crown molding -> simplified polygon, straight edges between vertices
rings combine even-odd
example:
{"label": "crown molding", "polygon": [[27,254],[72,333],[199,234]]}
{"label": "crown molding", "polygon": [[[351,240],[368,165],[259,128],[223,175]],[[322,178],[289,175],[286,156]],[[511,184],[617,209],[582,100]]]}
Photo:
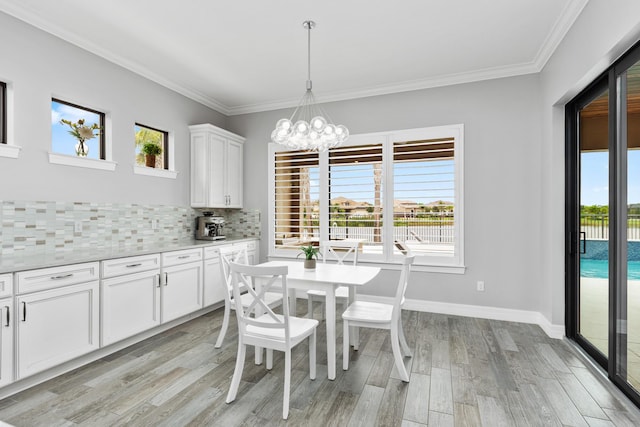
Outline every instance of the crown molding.
{"label": "crown molding", "polygon": [[534,63],[539,73],[542,70],[562,41],[579,16],[589,0],[573,0],[568,3],[559,17],[554,24],[553,28],[547,35],[535,58]]}

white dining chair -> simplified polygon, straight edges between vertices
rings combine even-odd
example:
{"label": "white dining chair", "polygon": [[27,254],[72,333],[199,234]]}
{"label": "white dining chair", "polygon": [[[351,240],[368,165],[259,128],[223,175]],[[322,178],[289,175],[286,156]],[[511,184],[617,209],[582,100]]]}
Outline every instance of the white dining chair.
{"label": "white dining chair", "polygon": [[[353,265],[357,264],[360,240],[330,240],[326,241],[322,241],[320,245],[322,259],[325,263],[330,259],[341,265],[345,263],[350,256]],[[313,302],[318,299],[322,304],[321,312],[324,319],[324,304],[326,300],[326,292],[321,290],[307,290],[308,308],[308,317],[313,319]],[[344,286],[338,286],[335,292],[336,302],[342,304],[345,308],[348,303],[349,291],[348,287]]]}
{"label": "white dining chair", "polygon": [[[235,309],[232,284],[231,281],[231,274],[229,266],[231,262],[242,264],[248,264],[248,248],[246,244],[234,244],[233,246],[223,247],[219,248],[219,255],[221,274],[223,279],[221,284],[226,287],[224,313],[222,326],[215,344],[215,348],[221,347],[229,325],[230,317],[230,311]],[[270,292],[265,295],[265,300],[270,307],[279,306],[282,302],[282,293],[274,292]],[[241,295],[241,304],[246,307],[250,302],[250,298],[244,291]]]}
{"label": "white dining chair", "polygon": [[[349,366],[349,327],[365,327],[377,329],[389,329],[391,336],[391,344],[396,366],[402,381],[409,382],[409,377],[404,364],[401,348],[405,356],[411,357],[412,355],[403,332],[401,311],[411,269],[415,256],[404,256],[397,290],[392,304],[362,301],[356,301],[349,305],[343,314],[343,369],[347,370]],[[354,349],[358,350],[358,343],[354,344]]]}
{"label": "white dining chair", "polygon": [[[273,350],[285,352],[285,358],[283,408],[283,419],[288,419],[290,391],[291,369],[291,349],[308,337],[309,341],[309,357],[310,379],[314,380],[316,376],[316,329],[319,323],[317,320],[290,316],[288,304],[283,304],[283,315],[275,314],[265,299],[266,293],[274,286],[281,287],[285,296],[287,291],[286,277],[288,272],[288,266],[253,266],[233,263],[229,264],[232,275],[232,284],[238,322],[238,353],[234,372],[226,402],[230,403],[235,400],[242,375],[245,359],[247,345],[267,349],[267,369],[271,369],[273,361]],[[240,301],[242,289],[247,289],[247,294],[253,299],[247,307],[243,306]],[[265,313],[255,317],[251,317],[251,313],[256,311]],[[256,280],[260,280],[260,285],[256,287]]]}

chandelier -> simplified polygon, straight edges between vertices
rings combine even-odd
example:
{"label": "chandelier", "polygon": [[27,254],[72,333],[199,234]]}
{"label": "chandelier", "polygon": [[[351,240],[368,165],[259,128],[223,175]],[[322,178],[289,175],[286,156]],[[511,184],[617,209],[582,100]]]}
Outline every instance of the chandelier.
{"label": "chandelier", "polygon": [[303,21],[303,27],[308,31],[308,75],[306,85],[306,91],[291,117],[280,119],[271,135],[272,141],[294,149],[314,151],[323,151],[336,146],[347,140],[349,133],[347,128],[343,125],[334,125],[329,117],[316,102],[312,89],[310,52],[311,48],[310,35],[311,31],[316,25],[314,21]]}

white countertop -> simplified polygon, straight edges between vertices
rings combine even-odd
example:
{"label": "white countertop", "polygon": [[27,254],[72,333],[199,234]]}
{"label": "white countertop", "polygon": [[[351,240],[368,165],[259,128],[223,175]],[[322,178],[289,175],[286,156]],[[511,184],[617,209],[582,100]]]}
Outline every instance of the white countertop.
{"label": "white countertop", "polygon": [[91,247],[60,251],[24,254],[18,253],[0,256],[0,273],[10,273],[20,271],[97,261],[156,253],[201,247],[221,245],[244,241],[257,240],[258,238],[228,238],[224,240],[214,241],[187,239],[176,241],[145,243],[135,246],[99,248]]}

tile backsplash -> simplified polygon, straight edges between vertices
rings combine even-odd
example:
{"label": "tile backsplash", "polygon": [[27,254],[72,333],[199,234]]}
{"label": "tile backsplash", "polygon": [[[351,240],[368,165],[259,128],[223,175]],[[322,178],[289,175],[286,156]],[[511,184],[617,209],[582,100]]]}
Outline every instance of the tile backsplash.
{"label": "tile backsplash", "polygon": [[[105,203],[38,201],[0,201],[0,255],[32,254],[88,248],[121,248],[191,239],[194,235],[195,218],[202,212],[185,206],[148,205]],[[260,211],[222,209],[214,211],[216,215],[224,216],[227,220],[225,235],[232,237],[253,237],[260,238]]]}

